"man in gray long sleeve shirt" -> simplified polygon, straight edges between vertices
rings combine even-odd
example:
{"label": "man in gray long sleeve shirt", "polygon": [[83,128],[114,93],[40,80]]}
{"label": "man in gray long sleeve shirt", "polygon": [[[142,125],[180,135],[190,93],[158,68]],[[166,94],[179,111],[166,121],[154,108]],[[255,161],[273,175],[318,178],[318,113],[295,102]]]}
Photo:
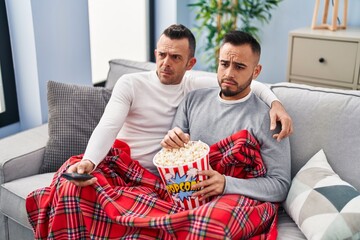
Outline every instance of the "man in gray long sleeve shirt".
{"label": "man in gray long sleeve shirt", "polygon": [[249,179],[240,179],[228,176],[224,176],[213,170],[203,171],[199,174],[209,175],[209,179],[197,184],[194,188],[205,187],[193,195],[204,198],[221,194],[241,194],[261,201],[280,202],[285,199],[291,182],[290,169],[290,147],[288,138],[277,142],[269,128],[270,119],[268,115],[269,108],[256,95],[252,93],[250,87],[251,81],[261,73],[261,65],[259,65],[260,53],[260,44],[251,36],[241,31],[232,31],[225,35],[220,51],[218,74],[218,80],[220,88],[209,88],[190,92],[179,106],[174,120],[173,127],[163,139],[162,146],[168,148],[180,147],[189,140],[200,140],[211,145],[241,130],[245,129],[256,138],[259,144],[262,158],[267,170],[267,176]]}

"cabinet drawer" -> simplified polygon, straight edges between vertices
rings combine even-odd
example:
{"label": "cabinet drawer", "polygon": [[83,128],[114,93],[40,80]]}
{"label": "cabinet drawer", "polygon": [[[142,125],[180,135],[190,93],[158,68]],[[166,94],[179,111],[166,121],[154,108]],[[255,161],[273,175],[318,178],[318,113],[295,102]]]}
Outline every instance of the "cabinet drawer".
{"label": "cabinet drawer", "polygon": [[297,37],[293,38],[293,47],[291,57],[291,74],[301,76],[323,79],[340,82],[353,83],[355,70],[356,57],[358,45],[356,42],[339,41],[331,40],[323,40]]}

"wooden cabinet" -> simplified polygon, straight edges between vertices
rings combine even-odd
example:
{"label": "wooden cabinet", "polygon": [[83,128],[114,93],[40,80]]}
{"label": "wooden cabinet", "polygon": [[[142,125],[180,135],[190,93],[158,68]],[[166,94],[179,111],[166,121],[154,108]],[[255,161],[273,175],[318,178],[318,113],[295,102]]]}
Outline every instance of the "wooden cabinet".
{"label": "wooden cabinet", "polygon": [[328,30],[313,30],[308,28],[291,31],[289,35],[289,44],[288,65],[287,76],[289,82],[301,83],[310,85],[346,89],[360,89],[360,28],[349,28],[345,30],[332,31]]}

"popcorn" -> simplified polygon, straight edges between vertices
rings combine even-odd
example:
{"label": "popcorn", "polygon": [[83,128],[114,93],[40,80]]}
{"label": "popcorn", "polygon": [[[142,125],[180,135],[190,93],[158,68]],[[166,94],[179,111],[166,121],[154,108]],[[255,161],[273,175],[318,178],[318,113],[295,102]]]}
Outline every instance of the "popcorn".
{"label": "popcorn", "polygon": [[157,168],[160,176],[166,188],[169,195],[172,199],[174,204],[185,209],[193,209],[202,205],[208,202],[208,198],[200,200],[200,198],[192,195],[192,194],[200,189],[193,189],[192,186],[202,181],[206,180],[209,177],[205,175],[199,175],[197,171],[210,170],[209,157],[209,151],[210,149],[208,145],[200,141],[191,141],[180,149],[163,149],[156,154],[153,159],[153,163]]}
{"label": "popcorn", "polygon": [[185,144],[185,146],[181,148],[177,149],[163,149],[158,153],[156,155],[154,159],[154,163],[159,166],[181,166],[188,163],[192,162],[203,157],[208,153],[209,149],[208,145],[200,141],[190,141],[189,143]]}

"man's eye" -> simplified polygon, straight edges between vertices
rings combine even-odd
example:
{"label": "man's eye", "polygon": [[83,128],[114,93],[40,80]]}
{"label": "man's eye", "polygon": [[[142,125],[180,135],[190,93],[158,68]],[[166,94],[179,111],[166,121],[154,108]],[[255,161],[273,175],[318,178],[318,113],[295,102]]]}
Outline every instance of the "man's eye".
{"label": "man's eye", "polygon": [[237,64],[236,69],[240,70],[244,68],[242,65],[238,65]]}
{"label": "man's eye", "polygon": [[182,58],[179,57],[181,56],[175,55],[173,56],[174,60],[178,60]]}

